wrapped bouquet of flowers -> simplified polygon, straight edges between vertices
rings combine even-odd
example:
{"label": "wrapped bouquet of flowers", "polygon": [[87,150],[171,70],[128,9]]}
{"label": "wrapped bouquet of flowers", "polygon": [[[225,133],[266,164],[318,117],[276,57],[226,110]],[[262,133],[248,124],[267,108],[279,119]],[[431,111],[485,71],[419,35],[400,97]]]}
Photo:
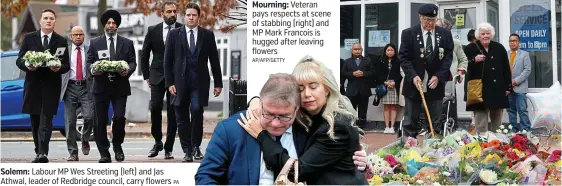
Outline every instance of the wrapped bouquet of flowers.
{"label": "wrapped bouquet of flowers", "polygon": [[96,61],[92,66],[92,71],[97,72],[122,72],[127,71],[129,70],[129,66],[127,62],[125,61],[115,61],[103,60],[99,60],[101,61]]}
{"label": "wrapped bouquet of flowers", "polygon": [[60,67],[61,63],[60,59],[50,53],[49,50],[42,52],[33,51],[29,51],[24,54],[23,59],[25,61],[25,65],[29,67],[29,66],[38,67]]}

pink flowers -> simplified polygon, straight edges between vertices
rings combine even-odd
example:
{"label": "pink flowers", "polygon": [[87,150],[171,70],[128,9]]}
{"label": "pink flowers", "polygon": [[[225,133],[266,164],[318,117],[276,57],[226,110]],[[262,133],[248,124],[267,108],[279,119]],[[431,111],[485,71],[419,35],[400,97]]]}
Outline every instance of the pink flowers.
{"label": "pink flowers", "polygon": [[548,163],[553,162],[555,162],[561,159],[561,150],[557,150],[553,151],[551,155],[548,157],[546,162]]}
{"label": "pink flowers", "polygon": [[398,163],[394,157],[395,156],[389,155],[387,155],[384,160],[388,162],[391,167],[393,167],[397,165]]}

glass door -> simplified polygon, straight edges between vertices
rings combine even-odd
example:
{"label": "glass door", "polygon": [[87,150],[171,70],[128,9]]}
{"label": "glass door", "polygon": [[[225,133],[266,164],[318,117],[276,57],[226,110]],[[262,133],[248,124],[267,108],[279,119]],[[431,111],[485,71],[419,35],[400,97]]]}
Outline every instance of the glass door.
{"label": "glass door", "polygon": [[478,21],[478,15],[480,11],[476,8],[480,5],[476,3],[474,4],[448,5],[444,5],[440,6],[440,14],[443,19],[447,20],[453,25],[451,30],[453,39],[459,39],[463,45],[467,45],[469,43],[467,39],[467,35],[470,30],[476,28]]}

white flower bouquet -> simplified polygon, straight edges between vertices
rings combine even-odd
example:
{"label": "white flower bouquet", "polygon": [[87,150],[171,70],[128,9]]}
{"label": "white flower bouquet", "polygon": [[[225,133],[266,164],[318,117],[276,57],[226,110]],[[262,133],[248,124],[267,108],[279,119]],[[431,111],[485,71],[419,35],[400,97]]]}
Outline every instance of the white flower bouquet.
{"label": "white flower bouquet", "polygon": [[43,67],[60,67],[61,63],[60,59],[50,53],[49,50],[47,50],[43,52],[32,51],[28,51],[23,57],[26,66]]}
{"label": "white flower bouquet", "polygon": [[96,61],[92,66],[92,71],[97,72],[122,72],[127,71],[129,70],[129,66],[127,62],[122,60],[118,61],[100,60],[101,61]]}

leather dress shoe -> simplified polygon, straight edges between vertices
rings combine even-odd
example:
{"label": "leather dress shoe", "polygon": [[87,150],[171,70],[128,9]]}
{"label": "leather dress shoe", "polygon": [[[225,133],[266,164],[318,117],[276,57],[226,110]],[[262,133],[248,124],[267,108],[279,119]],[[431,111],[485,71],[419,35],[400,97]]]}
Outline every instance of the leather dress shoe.
{"label": "leather dress shoe", "polygon": [[174,159],[173,154],[172,156],[172,152],[165,152],[165,159]]}
{"label": "leather dress shoe", "polygon": [[78,154],[71,154],[67,160],[68,161],[79,161]]}
{"label": "leather dress shoe", "polygon": [[90,150],[90,146],[88,141],[84,141],[83,139],[82,144],[82,151],[84,155],[89,155]]}
{"label": "leather dress shoe", "polygon": [[186,153],[185,157],[183,158],[182,162],[193,162],[193,155],[192,157],[191,153]]}
{"label": "leather dress shoe", "polygon": [[123,152],[122,147],[119,146],[115,147],[114,145],[113,149],[115,153],[115,159],[117,162],[121,162],[124,161],[125,157]]}
{"label": "leather dress shoe", "polygon": [[33,158],[35,159],[30,162],[32,163],[39,163],[39,154],[37,154],[35,158]]}
{"label": "leather dress shoe", "polygon": [[201,151],[199,147],[194,147],[193,151],[193,155],[196,161],[197,160],[201,160],[203,157],[203,153],[202,155]]}
{"label": "leather dress shoe", "polygon": [[106,156],[102,156],[99,160],[98,162],[101,163],[111,163],[112,161],[110,157]]}
{"label": "leather dress shoe", "polygon": [[155,143],[153,147],[149,152],[149,153],[148,157],[151,158],[155,157],[160,153],[158,152],[163,150],[163,145],[160,143],[156,143],[156,145]]}
{"label": "leather dress shoe", "polygon": [[40,154],[38,158],[38,162],[41,163],[48,163],[49,161],[49,160],[45,154]]}

